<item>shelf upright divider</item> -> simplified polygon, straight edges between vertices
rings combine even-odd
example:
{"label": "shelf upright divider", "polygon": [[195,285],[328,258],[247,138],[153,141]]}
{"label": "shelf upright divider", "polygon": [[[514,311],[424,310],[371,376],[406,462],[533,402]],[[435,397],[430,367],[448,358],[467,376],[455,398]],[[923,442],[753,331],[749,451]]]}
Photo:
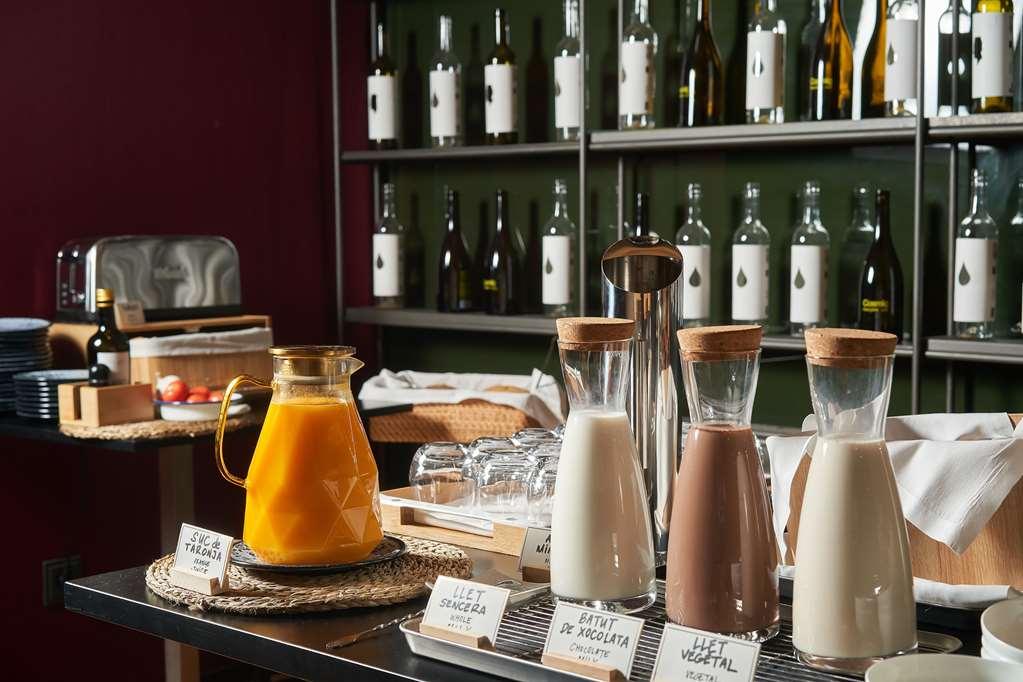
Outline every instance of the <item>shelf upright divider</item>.
{"label": "shelf upright divider", "polygon": [[336,331],[338,344],[344,344],[344,321],[345,315],[343,277],[343,246],[342,201],[340,172],[341,164],[341,126],[339,112],[339,49],[337,0],[330,0],[331,71],[331,114],[332,140],[332,189],[333,201],[335,281],[336,313]]}
{"label": "shelf upright divider", "polygon": [[587,123],[588,108],[587,91],[588,58],[586,34],[586,0],[579,0],[578,13],[579,46],[580,70],[579,90],[578,171],[578,198],[579,202],[578,223],[578,234],[579,282],[579,303],[578,314],[585,317],[587,309],[587,247],[586,243],[587,227],[587,142],[588,138]]}
{"label": "shelf upright divider", "polygon": [[[917,106],[914,145],[914,197],[913,246],[913,289],[911,330],[913,351],[911,362],[911,414],[920,413],[921,375],[921,364],[924,352],[924,341],[922,337],[922,315],[923,285],[922,242],[924,203],[924,155],[926,144],[927,120],[924,114],[924,69],[926,0],[920,0],[918,12],[916,63],[917,74],[916,93]],[[881,16],[876,21],[881,22]]]}
{"label": "shelf upright divider", "polygon": [[[955,241],[959,209],[958,204],[958,177],[959,173],[958,140],[954,139],[950,142],[949,153],[947,244],[947,270],[946,335],[953,335]],[[949,75],[951,88],[952,116],[958,116],[958,92],[959,80],[958,76],[959,48],[959,9],[957,5],[952,25],[953,34],[951,46],[952,52],[953,73]],[[945,362],[945,410],[950,413],[954,411],[954,398],[955,370],[954,363]]]}
{"label": "shelf upright divider", "polygon": [[[617,171],[616,214],[617,236],[620,241],[624,235],[624,210],[625,198],[624,175],[624,155],[620,150],[617,156]],[[617,69],[615,78],[616,86],[619,90],[615,101],[620,97],[620,76],[622,72],[622,56],[621,52],[624,29],[624,0],[618,0],[617,7],[618,37],[617,56]],[[620,102],[619,107],[615,114],[615,128],[618,129]]]}

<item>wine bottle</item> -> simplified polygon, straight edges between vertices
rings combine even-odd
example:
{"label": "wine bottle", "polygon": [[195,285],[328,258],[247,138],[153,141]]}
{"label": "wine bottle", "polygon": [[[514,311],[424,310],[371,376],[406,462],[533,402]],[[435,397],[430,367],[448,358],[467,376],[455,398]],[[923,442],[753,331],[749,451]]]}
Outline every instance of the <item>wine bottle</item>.
{"label": "wine bottle", "polygon": [[846,231],[839,259],[839,269],[840,325],[844,327],[856,327],[859,318],[860,304],[860,282],[864,263],[874,239],[875,227],[874,212],[876,204],[876,198],[870,184],[857,184],[853,190],[853,213],[852,220]]}
{"label": "wine bottle", "polygon": [[563,317],[572,313],[573,290],[578,279],[576,252],[578,233],[577,227],[568,216],[567,185],[564,179],[556,178],[554,182],[552,215],[542,229],[542,267],[541,282],[543,311],[544,315],[552,317]]}
{"label": "wine bottle", "polygon": [[917,64],[919,7],[916,0],[893,0],[887,9],[887,21],[884,87],[885,115],[889,117],[915,116],[917,112]]}
{"label": "wine bottle", "polygon": [[520,312],[520,260],[518,252],[513,241],[512,230],[508,216],[508,202],[507,191],[497,189],[495,209],[496,218],[495,229],[490,241],[483,275],[484,309],[488,314],[503,315],[512,315]]}
{"label": "wine bottle", "polygon": [[754,3],[754,13],[747,32],[745,106],[747,123],[784,123],[784,61],[787,24],[777,11],[777,0],[760,0]]}
{"label": "wine bottle", "polygon": [[798,84],[797,88],[798,96],[798,106],[800,120],[811,120],[813,116],[813,110],[811,94],[809,84],[813,75],[813,58],[826,15],[827,5],[827,0],[810,0],[807,16],[807,20],[802,29],[800,35],[797,70]]}
{"label": "wine bottle", "polygon": [[688,30],[690,23],[686,18],[687,2],[673,4],[674,14],[671,33],[664,38],[664,57],[660,72],[661,82],[659,88],[664,94],[661,101],[662,110],[659,117],[661,121],[674,122],[680,121],[680,90],[682,82],[682,71],[685,54],[690,41],[690,34]]}
{"label": "wine bottle", "polygon": [[405,234],[405,270],[404,301],[405,307],[414,308],[422,308],[425,304],[425,245],[422,231],[419,224],[419,199],[417,194],[413,193],[410,198],[410,209]]}
{"label": "wine bottle", "polygon": [[376,24],[375,47],[376,56],[370,65],[367,81],[367,100],[368,134],[371,149],[393,149],[397,147],[397,119],[396,84],[398,72],[395,63],[388,53],[385,29],[382,21]]}
{"label": "wine bottle", "polygon": [[555,47],[554,68],[555,81],[554,90],[554,111],[556,139],[560,141],[573,141],[578,139],[580,123],[580,86],[582,74],[579,40],[579,11],[578,0],[564,0],[564,35]]}
{"label": "wine bottle", "polygon": [[1017,211],[1010,221],[1008,233],[1008,254],[1009,277],[1007,278],[1009,287],[1008,306],[1010,325],[1010,335],[1019,337],[1023,332],[1023,283],[1023,175],[1017,178]]}
{"label": "wine bottle", "polygon": [[633,223],[631,227],[631,236],[643,236],[652,234],[649,211],[649,197],[646,193],[636,192],[634,200]]}
{"label": "wine bottle", "polygon": [[484,143],[484,126],[485,92],[483,75],[484,69],[481,57],[481,34],[479,24],[472,24],[470,28],[470,46],[469,59],[465,72],[465,136],[467,145],[479,145]]}
{"label": "wine bottle", "polygon": [[653,128],[655,124],[654,102],[655,98],[655,68],[654,59],[657,49],[658,36],[649,23],[648,0],[635,0],[633,12],[630,22],[623,32],[621,47],[621,72],[619,80],[619,129]]}
{"label": "wine bottle", "polygon": [[790,334],[801,338],[806,329],[827,325],[827,299],[829,235],[821,221],[820,206],[820,187],[816,181],[807,181],[804,186],[802,194],[802,218],[795,228],[791,242],[790,253]]}
{"label": "wine bottle", "polygon": [[520,275],[521,291],[519,311],[525,314],[542,314],[542,244],[539,203],[535,200],[530,200],[528,209],[528,239],[520,252],[524,254]]}
{"label": "wine bottle", "polygon": [[485,109],[485,139],[488,144],[513,144],[518,142],[516,57],[510,46],[510,32],[507,15],[505,9],[497,8],[494,14],[495,46],[489,55],[484,66]]}
{"label": "wine bottle", "polygon": [[99,287],[96,291],[96,314],[98,326],[97,331],[88,340],[86,346],[89,366],[102,365],[108,369],[108,385],[131,383],[131,369],[129,353],[130,347],[127,336],[117,328],[114,310],[115,298],[113,290]]}
{"label": "wine bottle", "polygon": [[530,56],[526,64],[525,81],[528,85],[525,89],[525,141],[531,143],[548,142],[550,98],[550,75],[547,61],[543,54],[542,22],[539,16],[534,16],[531,23],[532,35]]}
{"label": "wine bottle", "polygon": [[440,253],[437,309],[442,312],[462,312],[471,310],[473,306],[472,294],[475,275],[461,230],[458,192],[449,188],[446,192],[446,232]]}
{"label": "wine bottle", "polygon": [[733,322],[737,324],[754,324],[766,326],[768,321],[769,299],[769,257],[770,235],[760,219],[760,187],[758,183],[749,182],[745,184],[743,201],[744,217],[733,238],[732,246],[731,307]]}
{"label": "wine bottle", "polygon": [[886,56],[888,16],[888,0],[875,0],[875,24],[863,58],[861,73],[860,112],[861,118],[875,118],[885,116],[886,106],[885,94],[887,65]]}
{"label": "wine bottle", "polygon": [[853,55],[852,46],[845,26],[841,8],[841,0],[830,0],[825,20],[822,26],[811,62],[812,74],[808,84],[811,103],[810,120],[825,120],[848,119],[852,117],[852,101]]}
{"label": "wine bottle", "polygon": [[682,310],[684,327],[704,326],[710,323],[711,279],[711,233],[702,220],[702,187],[697,183],[689,183],[687,192],[688,200],[686,221],[676,232],[675,243],[681,253],[683,261],[683,299]]}
{"label": "wine bottle", "polygon": [[695,26],[690,44],[684,59],[680,92],[681,126],[688,127],[710,125],[719,125],[723,122],[724,108],[724,77],[721,58],[714,40],[711,21],[710,0],[699,0]]}
{"label": "wine bottle", "polygon": [[372,254],[373,270],[372,287],[375,304],[379,307],[390,308],[400,308],[404,306],[405,262],[405,228],[397,218],[395,184],[386,182],[382,187],[382,215],[374,231],[372,239]]}
{"label": "wine bottle", "polygon": [[977,0],[972,17],[972,113],[1008,112],[1012,110],[1011,74],[1013,5],[1012,0]]}
{"label": "wine bottle", "polygon": [[406,38],[405,60],[402,78],[401,105],[400,112],[402,121],[401,130],[402,147],[407,148],[421,148],[423,133],[423,113],[422,104],[424,100],[422,72],[418,64],[418,40],[416,31],[408,31]]}
{"label": "wine bottle", "polygon": [[441,15],[439,21],[439,46],[431,61],[431,69],[429,75],[430,103],[430,134],[433,147],[446,147],[462,145],[463,140],[461,102],[461,85],[462,65],[452,50],[452,20],[450,16]]}
{"label": "wine bottle", "polygon": [[[962,4],[962,0],[950,0],[948,7],[939,17],[938,54],[938,116],[964,116],[969,114],[972,93],[971,74],[972,69],[971,22],[971,14]],[[954,43],[956,47],[957,58],[953,59]],[[958,38],[957,42],[955,29],[958,22]],[[955,95],[953,98],[953,84],[956,80]]]}
{"label": "wine bottle", "polygon": [[987,209],[987,180],[983,171],[975,169],[972,176],[971,189],[972,193],[969,213],[959,226],[955,243],[953,319],[954,334],[961,338],[984,339],[992,338],[994,333],[996,266],[998,234],[997,226]]}
{"label": "wine bottle", "polygon": [[901,267],[891,237],[889,201],[891,196],[888,190],[878,189],[876,193],[876,220],[872,242],[863,265],[859,288],[859,306],[857,327],[861,329],[891,333],[901,342],[903,334],[903,277]]}

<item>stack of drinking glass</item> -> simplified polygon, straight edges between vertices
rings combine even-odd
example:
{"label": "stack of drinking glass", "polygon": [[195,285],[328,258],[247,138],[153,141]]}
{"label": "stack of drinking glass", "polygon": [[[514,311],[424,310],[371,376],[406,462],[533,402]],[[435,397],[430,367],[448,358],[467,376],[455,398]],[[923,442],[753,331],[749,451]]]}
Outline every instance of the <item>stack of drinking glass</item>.
{"label": "stack of drinking glass", "polygon": [[411,487],[421,501],[457,507],[503,520],[549,528],[563,427],[553,429],[531,428],[522,430],[510,437],[481,437],[468,444],[448,442],[428,443],[419,448],[412,460],[409,478]]}

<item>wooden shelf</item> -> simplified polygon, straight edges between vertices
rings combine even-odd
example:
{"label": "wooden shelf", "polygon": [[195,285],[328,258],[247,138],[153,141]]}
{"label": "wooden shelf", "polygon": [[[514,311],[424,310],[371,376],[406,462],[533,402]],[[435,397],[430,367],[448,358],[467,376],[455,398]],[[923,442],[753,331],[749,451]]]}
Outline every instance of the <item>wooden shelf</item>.
{"label": "wooden shelf", "polygon": [[530,157],[544,157],[577,154],[580,148],[580,142],[548,142],[546,143],[524,143],[508,145],[483,145],[437,148],[426,148],[383,150],[346,151],[341,154],[341,163],[379,163],[391,161],[428,162],[451,160],[463,160],[497,158]]}
{"label": "wooden shelf", "polygon": [[1023,364],[1023,339],[1002,338],[987,340],[979,340],[963,339],[947,336],[929,338],[925,358],[966,362],[975,362],[1005,364]]}
{"label": "wooden shelf", "polygon": [[979,141],[1001,142],[1010,141],[1023,141],[1023,113],[1013,112],[1009,113],[981,114],[966,116],[942,117],[933,117],[928,119],[928,142]]}

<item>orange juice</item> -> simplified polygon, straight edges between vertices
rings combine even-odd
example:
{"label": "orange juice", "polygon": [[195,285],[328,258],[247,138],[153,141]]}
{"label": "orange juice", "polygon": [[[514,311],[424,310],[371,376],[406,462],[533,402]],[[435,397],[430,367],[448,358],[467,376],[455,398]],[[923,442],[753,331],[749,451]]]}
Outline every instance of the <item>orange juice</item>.
{"label": "orange juice", "polygon": [[247,493],[243,539],[263,561],[275,564],[329,564],[353,562],[365,558],[382,539],[377,470],[362,423],[352,403],[312,397],[271,402],[245,481]]}

